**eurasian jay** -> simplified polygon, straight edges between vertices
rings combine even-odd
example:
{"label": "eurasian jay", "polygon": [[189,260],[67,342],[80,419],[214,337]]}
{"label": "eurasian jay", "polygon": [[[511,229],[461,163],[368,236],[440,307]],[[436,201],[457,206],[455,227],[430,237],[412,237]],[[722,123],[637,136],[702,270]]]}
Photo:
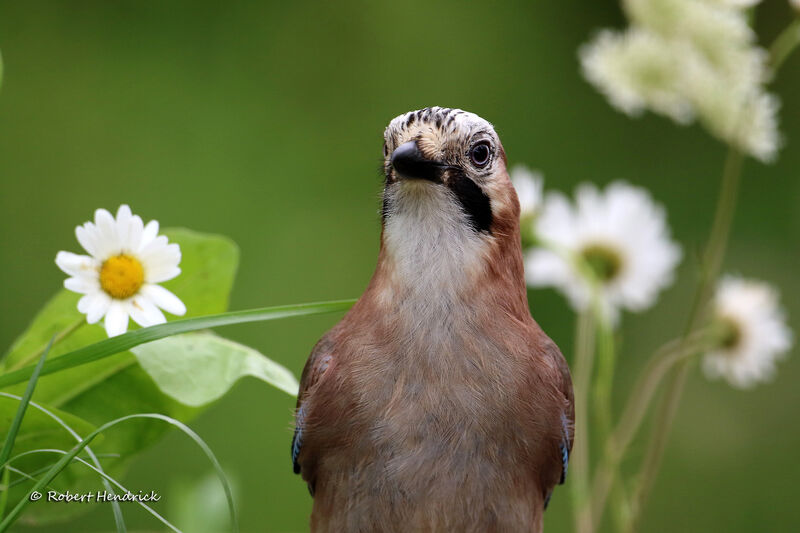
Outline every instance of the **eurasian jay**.
{"label": "eurasian jay", "polygon": [[574,408],[570,372],[561,352],[530,315],[523,272],[519,224],[519,203],[508,174],[505,152],[491,124],[472,113],[455,109],[432,107],[397,116],[385,130],[381,245],[376,270],[365,292],[345,317],[316,344],[302,374],[292,451],[294,472],[302,474],[314,499],[310,530],[317,532],[540,532],[544,510],[556,484],[564,483],[573,437]]}

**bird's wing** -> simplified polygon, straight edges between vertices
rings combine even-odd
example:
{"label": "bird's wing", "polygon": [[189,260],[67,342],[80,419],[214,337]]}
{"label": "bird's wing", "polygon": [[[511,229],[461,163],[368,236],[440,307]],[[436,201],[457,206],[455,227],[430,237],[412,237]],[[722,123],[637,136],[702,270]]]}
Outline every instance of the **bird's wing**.
{"label": "bird's wing", "polygon": [[[544,355],[551,360],[557,370],[556,381],[557,389],[560,394],[562,402],[560,416],[560,437],[558,447],[558,454],[560,458],[561,468],[558,484],[563,484],[566,478],[569,459],[574,440],[574,422],[575,418],[573,389],[568,365],[556,344],[548,339],[544,344]],[[545,509],[549,502],[552,492],[548,492],[545,499]]]}
{"label": "bird's wing", "polygon": [[567,362],[556,345],[552,342],[548,344],[547,351],[550,357],[554,358],[560,377],[559,389],[564,397],[565,403],[560,417],[561,421],[561,441],[559,446],[562,462],[562,469],[559,484],[563,484],[566,478],[569,458],[573,446],[574,438],[574,425],[575,419],[573,390],[570,372]]}
{"label": "bird's wing", "polygon": [[296,423],[291,448],[292,460],[294,473],[299,474],[301,470],[298,460],[302,449],[307,411],[306,400],[309,392],[327,370],[333,358],[331,333],[328,333],[316,344],[309,357],[302,373],[296,409]]}

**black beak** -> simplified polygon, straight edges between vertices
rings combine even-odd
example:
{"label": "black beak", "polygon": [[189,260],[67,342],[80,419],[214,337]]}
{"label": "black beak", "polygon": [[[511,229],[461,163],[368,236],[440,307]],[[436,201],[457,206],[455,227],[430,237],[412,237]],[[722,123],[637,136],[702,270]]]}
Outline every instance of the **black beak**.
{"label": "black beak", "polygon": [[441,182],[441,172],[442,164],[425,158],[418,147],[416,141],[408,141],[395,149],[391,157],[391,164],[399,178],[412,179],[421,179],[436,182]]}

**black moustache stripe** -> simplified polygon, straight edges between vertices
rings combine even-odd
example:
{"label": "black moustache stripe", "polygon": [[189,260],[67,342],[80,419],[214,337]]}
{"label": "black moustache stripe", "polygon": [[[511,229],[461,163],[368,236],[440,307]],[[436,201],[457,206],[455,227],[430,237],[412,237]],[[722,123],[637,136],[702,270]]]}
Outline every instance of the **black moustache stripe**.
{"label": "black moustache stripe", "polygon": [[448,182],[448,186],[457,198],[468,217],[471,225],[476,232],[482,232],[491,233],[491,227],[493,218],[490,199],[476,183],[461,172],[456,172]]}
{"label": "black moustache stripe", "polygon": [[[452,191],[468,218],[470,226],[477,232],[485,232],[491,234],[491,227],[493,220],[490,199],[476,183],[460,171],[454,171],[447,183],[448,188]],[[381,209],[381,217],[384,222],[390,214],[391,202],[388,194],[384,190]]]}

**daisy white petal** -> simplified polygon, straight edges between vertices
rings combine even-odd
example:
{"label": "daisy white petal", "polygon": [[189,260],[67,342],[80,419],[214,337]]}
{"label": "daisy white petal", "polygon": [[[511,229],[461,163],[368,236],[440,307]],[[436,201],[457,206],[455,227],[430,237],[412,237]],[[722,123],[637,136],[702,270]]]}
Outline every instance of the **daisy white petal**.
{"label": "daisy white petal", "polygon": [[146,279],[147,283],[160,283],[171,280],[180,275],[181,269],[176,266],[171,267],[166,267],[162,268],[160,267],[148,272]]}
{"label": "daisy white petal", "polygon": [[84,255],[80,255],[65,251],[61,251],[57,253],[55,261],[58,267],[63,271],[71,276],[82,277],[80,276],[97,277],[97,270],[99,266],[98,262],[92,257]]}
{"label": "daisy white petal", "polygon": [[138,256],[146,256],[155,253],[159,253],[165,249],[168,245],[168,241],[167,237],[163,235],[159,235],[140,248],[138,252]]}
{"label": "daisy white petal", "polygon": [[83,294],[87,294],[92,293],[98,290],[99,286],[97,280],[82,276],[80,277],[73,277],[67,278],[64,282],[64,287],[71,291]]}
{"label": "daisy white petal", "polygon": [[166,319],[162,312],[150,299],[142,295],[131,298],[129,310],[131,318],[138,324],[143,327],[148,327],[154,325],[165,323]]}
{"label": "daisy white petal", "polygon": [[104,209],[98,209],[95,213],[95,225],[98,231],[97,248],[98,255],[108,256],[120,253],[121,247],[117,232],[116,222],[111,213]]}
{"label": "daisy white petal", "polygon": [[136,252],[140,247],[143,234],[143,229],[144,227],[142,219],[137,215],[133,215],[128,226],[128,237],[125,243],[125,250],[130,253]]}
{"label": "daisy white petal", "polygon": [[180,269],[176,266],[180,263],[181,257],[180,250],[177,244],[170,244],[165,246],[147,251],[140,254],[141,259],[145,269],[147,282],[154,283],[164,282],[175,277],[180,273]]}
{"label": "daisy white petal", "polygon": [[87,223],[81,226],[77,226],[75,230],[77,240],[88,253],[93,256],[97,256],[96,238],[94,225],[90,223]]}
{"label": "daisy white petal", "polygon": [[140,250],[149,245],[152,240],[156,238],[159,230],[159,224],[157,220],[152,220],[144,227],[141,239],[139,246],[139,250]]}
{"label": "daisy white petal", "polygon": [[82,313],[86,314],[90,307],[90,305],[95,296],[95,292],[91,294],[87,294],[80,298],[77,305],[78,310]]}
{"label": "daisy white petal", "polygon": [[115,300],[110,305],[104,321],[106,331],[108,336],[113,337],[127,332],[129,316],[126,302]]}
{"label": "daisy white petal", "polygon": [[91,324],[98,322],[107,313],[112,302],[112,300],[105,292],[99,291],[88,295],[84,298],[92,297],[88,302],[88,307],[86,311],[82,311],[87,315],[87,322]]}
{"label": "daisy white petal", "polygon": [[130,239],[130,228],[133,216],[129,206],[124,204],[118,208],[115,221],[115,229],[118,243],[119,243],[123,251],[127,250],[127,246]]}
{"label": "daisy white petal", "polygon": [[142,289],[143,295],[150,299],[157,306],[174,315],[181,316],[185,314],[186,308],[182,301],[170,291],[158,285],[152,284],[145,284]]}

